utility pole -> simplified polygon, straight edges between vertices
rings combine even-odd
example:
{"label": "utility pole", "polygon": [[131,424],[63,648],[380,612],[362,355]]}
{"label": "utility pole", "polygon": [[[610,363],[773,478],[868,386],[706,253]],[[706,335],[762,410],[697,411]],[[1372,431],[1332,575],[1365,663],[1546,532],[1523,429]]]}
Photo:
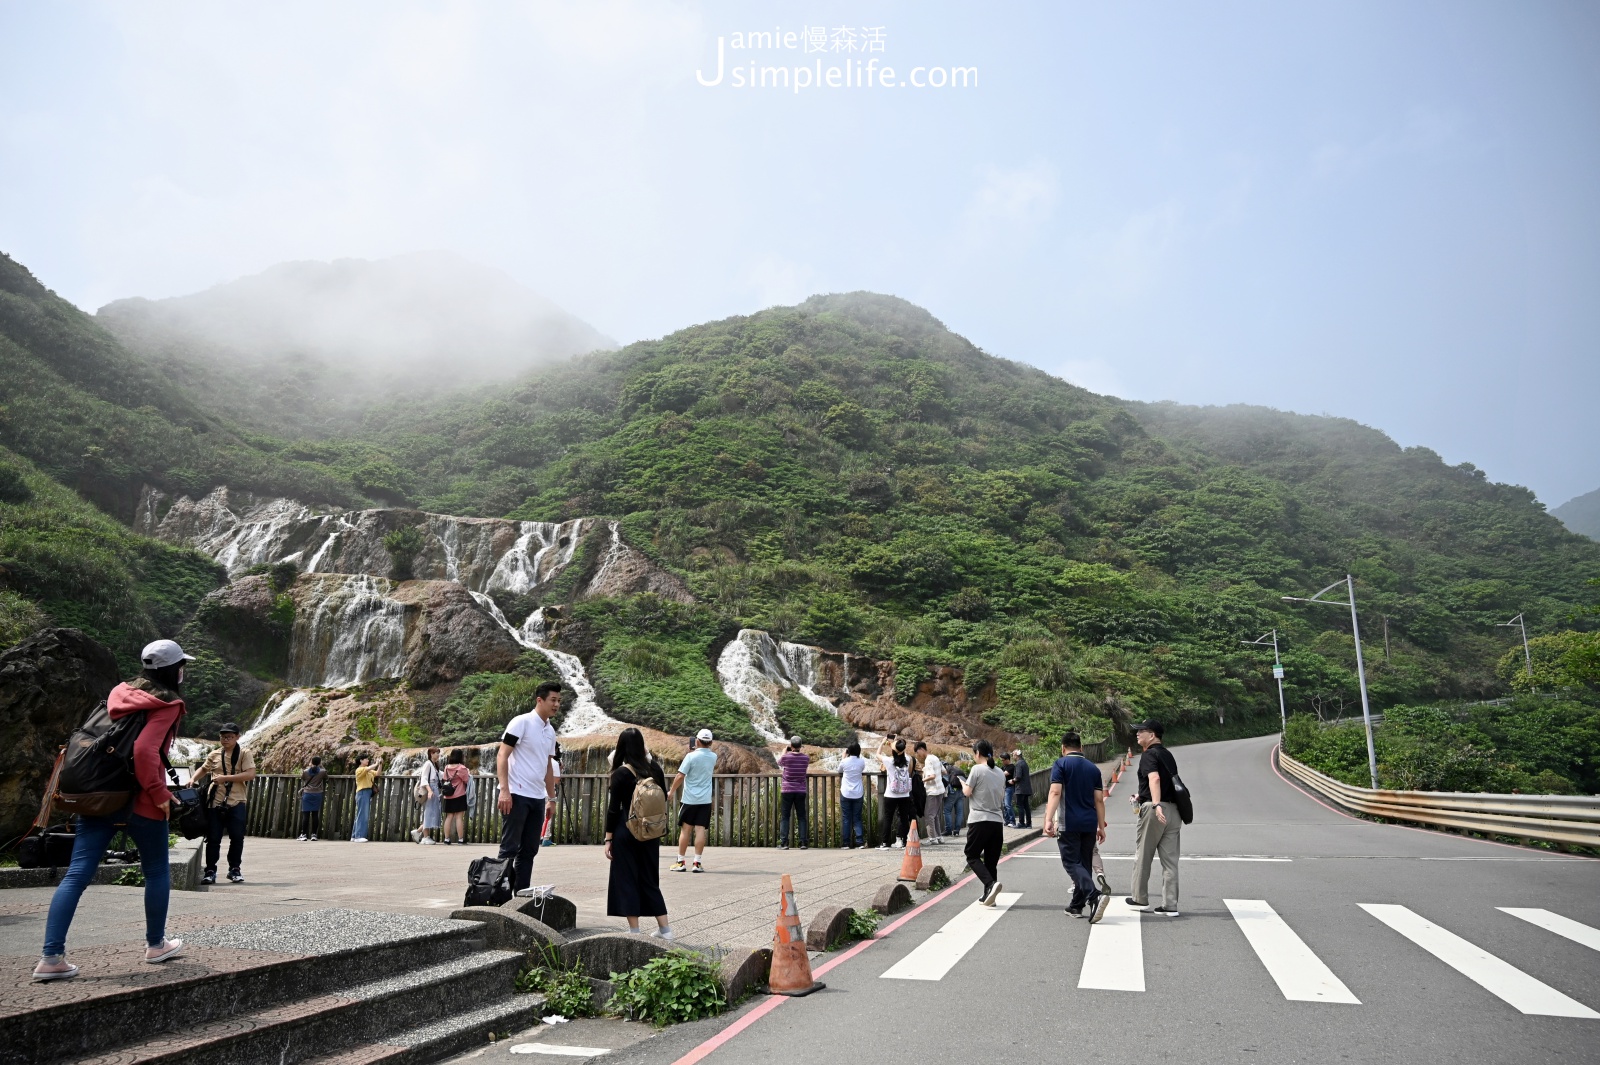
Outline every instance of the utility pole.
{"label": "utility pole", "polygon": [[1274,662],[1273,673],[1277,687],[1280,706],[1280,740],[1286,731],[1286,708],[1283,689],[1284,670],[1281,661],[1276,628],[1253,641],[1240,641],[1245,645],[1264,645],[1270,637],[1271,645],[1274,651]]}
{"label": "utility pole", "polygon": [[[1366,739],[1371,787],[1376,791],[1378,783],[1369,698],[1365,680],[1364,665],[1356,603],[1353,588],[1353,577],[1347,573],[1347,577],[1328,586],[1309,598],[1283,596],[1283,600],[1327,605],[1348,606],[1350,610]],[[1341,583],[1347,586],[1348,602],[1343,602],[1322,599],[1326,594]]]}
{"label": "utility pole", "polygon": [[1527,674],[1531,680],[1533,674],[1531,663],[1531,658],[1523,613],[1520,613],[1507,622],[1499,624],[1495,627],[1508,627],[1515,626],[1519,628],[1525,655],[1525,666]]}

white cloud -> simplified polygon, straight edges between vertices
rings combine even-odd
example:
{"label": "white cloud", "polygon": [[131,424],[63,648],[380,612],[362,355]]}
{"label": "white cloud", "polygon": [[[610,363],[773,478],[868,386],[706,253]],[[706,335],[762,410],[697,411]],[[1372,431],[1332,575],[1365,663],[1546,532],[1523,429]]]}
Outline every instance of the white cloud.
{"label": "white cloud", "polygon": [[1060,180],[1055,167],[1047,162],[1037,162],[1025,167],[1006,169],[990,165],[983,173],[983,181],[969,199],[962,217],[962,230],[968,242],[976,244],[1028,235],[1050,219],[1055,208]]}

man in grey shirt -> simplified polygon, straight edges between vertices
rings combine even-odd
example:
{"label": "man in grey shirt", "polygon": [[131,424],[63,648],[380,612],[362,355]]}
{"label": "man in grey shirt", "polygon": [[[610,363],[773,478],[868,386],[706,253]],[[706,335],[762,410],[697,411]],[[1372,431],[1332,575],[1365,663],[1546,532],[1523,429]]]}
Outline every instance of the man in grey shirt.
{"label": "man in grey shirt", "polygon": [[1005,774],[993,764],[993,746],[986,740],[980,740],[973,746],[977,759],[963,786],[963,792],[970,802],[965,853],[968,864],[982,884],[983,893],[979,901],[986,906],[993,906],[1003,888],[997,877],[997,867],[1003,845],[1003,830],[1005,794]]}

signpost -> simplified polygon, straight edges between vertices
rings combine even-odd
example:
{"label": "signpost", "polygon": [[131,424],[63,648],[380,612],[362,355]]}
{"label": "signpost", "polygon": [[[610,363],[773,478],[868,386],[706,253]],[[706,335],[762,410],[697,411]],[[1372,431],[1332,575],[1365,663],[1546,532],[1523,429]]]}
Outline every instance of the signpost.
{"label": "signpost", "polygon": [[1275,628],[1268,634],[1264,634],[1255,641],[1240,641],[1246,645],[1265,645],[1269,639],[1274,652],[1273,676],[1276,680],[1280,705],[1280,717],[1281,721],[1280,736],[1286,731],[1286,710],[1283,689],[1284,669],[1280,659],[1277,634]]}

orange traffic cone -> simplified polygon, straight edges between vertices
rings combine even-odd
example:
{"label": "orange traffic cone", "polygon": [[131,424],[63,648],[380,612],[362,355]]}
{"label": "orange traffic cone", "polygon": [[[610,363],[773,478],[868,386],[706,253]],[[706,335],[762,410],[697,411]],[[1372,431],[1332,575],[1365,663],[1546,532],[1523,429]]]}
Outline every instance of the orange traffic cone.
{"label": "orange traffic cone", "polygon": [[790,876],[784,873],[781,884],[780,909],[776,925],[768,984],[770,993],[799,997],[824,988],[824,984],[814,981]]}
{"label": "orange traffic cone", "polygon": [[898,879],[915,882],[923,864],[922,862],[917,820],[913,817],[910,821],[906,842],[905,853]]}

